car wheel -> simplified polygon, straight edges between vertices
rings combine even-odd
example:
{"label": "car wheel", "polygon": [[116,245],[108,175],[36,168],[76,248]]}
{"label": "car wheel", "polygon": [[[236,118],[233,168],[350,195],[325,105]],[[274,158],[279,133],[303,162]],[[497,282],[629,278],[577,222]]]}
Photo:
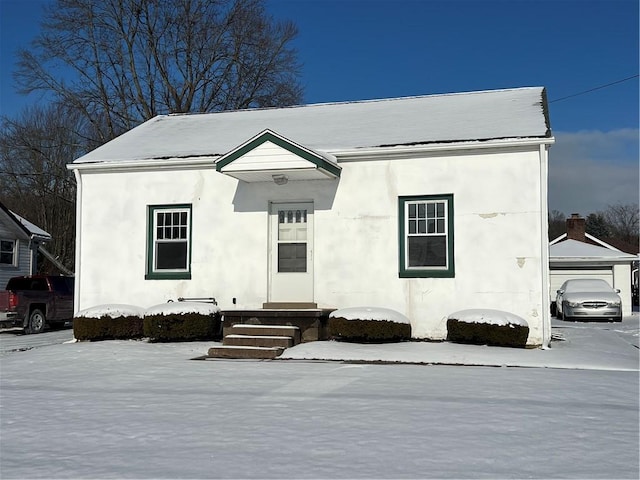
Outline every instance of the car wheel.
{"label": "car wheel", "polygon": [[620,316],[614,318],[614,321],[617,322],[622,322],[623,318],[621,314]]}
{"label": "car wheel", "polygon": [[45,322],[45,316],[43,312],[38,309],[34,309],[31,313],[29,317],[28,328],[27,326],[26,332],[31,334],[35,334],[40,333],[44,330]]}
{"label": "car wheel", "polygon": [[552,302],[550,306],[551,311],[551,315],[555,317],[557,316],[557,307],[555,303],[556,302]]}

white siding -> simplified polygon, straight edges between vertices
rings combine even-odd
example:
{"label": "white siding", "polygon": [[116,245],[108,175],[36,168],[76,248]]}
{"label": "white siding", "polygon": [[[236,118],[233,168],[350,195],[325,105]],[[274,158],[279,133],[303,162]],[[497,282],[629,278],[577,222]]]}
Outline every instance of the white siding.
{"label": "white siding", "polygon": [[283,170],[292,169],[309,168],[310,162],[300,157],[269,141],[266,141],[238,159],[226,166],[224,170],[229,172],[274,169]]}
{"label": "white siding", "polygon": [[9,278],[21,275],[27,275],[31,273],[31,252],[29,246],[29,241],[24,235],[20,236],[16,234],[16,231],[13,225],[6,224],[4,216],[0,216],[0,239],[3,240],[13,241],[18,240],[17,245],[17,253],[16,262],[14,266],[4,265],[0,265],[0,289],[4,289]]}

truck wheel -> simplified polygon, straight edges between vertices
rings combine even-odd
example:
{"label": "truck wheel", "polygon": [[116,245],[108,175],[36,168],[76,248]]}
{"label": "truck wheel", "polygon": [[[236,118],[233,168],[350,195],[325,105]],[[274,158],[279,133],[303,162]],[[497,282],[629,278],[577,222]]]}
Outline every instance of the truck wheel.
{"label": "truck wheel", "polygon": [[40,333],[44,330],[45,322],[45,316],[43,312],[38,309],[34,309],[31,313],[29,319],[28,326],[25,333],[35,334]]}

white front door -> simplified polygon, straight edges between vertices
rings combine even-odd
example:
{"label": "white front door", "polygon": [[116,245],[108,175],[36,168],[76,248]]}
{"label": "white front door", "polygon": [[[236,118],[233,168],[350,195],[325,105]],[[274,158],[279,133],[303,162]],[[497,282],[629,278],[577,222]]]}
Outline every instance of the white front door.
{"label": "white front door", "polygon": [[271,203],[269,220],[270,234],[269,291],[269,302],[313,302],[313,202],[304,203]]}

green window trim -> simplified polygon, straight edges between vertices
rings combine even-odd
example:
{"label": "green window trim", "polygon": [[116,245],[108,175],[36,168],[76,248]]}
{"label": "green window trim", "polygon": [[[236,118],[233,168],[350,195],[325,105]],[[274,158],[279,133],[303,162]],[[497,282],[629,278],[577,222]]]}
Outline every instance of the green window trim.
{"label": "green window trim", "polygon": [[[191,279],[192,237],[192,204],[166,204],[164,205],[147,205],[147,237],[146,260],[146,270],[145,279],[152,280],[176,280]],[[157,268],[159,251],[162,243],[166,249],[181,243],[186,243],[184,268]],[[176,223],[164,224],[164,219],[177,214]],[[160,232],[164,229],[176,233],[170,233],[165,239],[172,241],[159,242],[166,237]],[[183,242],[175,242],[174,236]],[[160,225],[159,218],[163,219]]]}
{"label": "green window trim", "polygon": [[[441,194],[439,195],[425,195],[403,196],[399,197],[398,208],[399,242],[399,278],[455,278],[454,251],[454,211],[453,194]],[[412,239],[420,243],[429,242],[429,238],[435,239],[440,246],[441,251],[444,255],[442,265],[426,265],[409,266],[409,245]]]}

